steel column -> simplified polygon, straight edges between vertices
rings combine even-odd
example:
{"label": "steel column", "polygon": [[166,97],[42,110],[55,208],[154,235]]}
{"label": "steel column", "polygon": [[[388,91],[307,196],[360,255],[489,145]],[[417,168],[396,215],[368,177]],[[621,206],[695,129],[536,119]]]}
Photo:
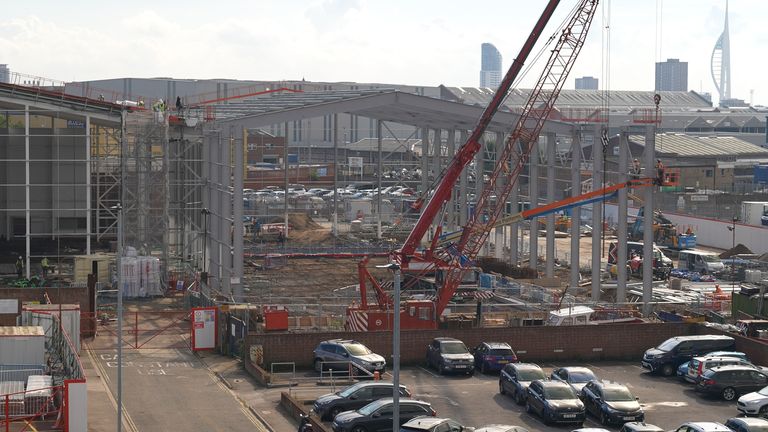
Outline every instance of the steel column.
{"label": "steel column", "polygon": [[[538,203],[539,155],[539,140],[537,137],[532,143],[529,161],[529,190],[530,208],[534,208],[538,207]],[[538,266],[538,216],[530,219],[529,238],[529,267],[536,270]]]}
{"label": "steel column", "polygon": [[233,264],[233,272],[231,279],[232,291],[236,302],[243,301],[243,266],[244,244],[243,233],[244,229],[243,216],[243,189],[245,161],[244,148],[248,143],[244,140],[238,144],[237,140],[234,140],[234,154],[233,191],[234,195],[233,202]]}
{"label": "steel column", "polygon": [[[644,190],[645,195],[644,198],[643,241],[644,245],[643,250],[643,263],[653,263],[653,219],[654,205],[653,201],[654,187],[649,187]],[[648,125],[646,129],[644,159],[645,165],[645,172],[655,176],[656,172],[655,167],[655,139],[656,129],[655,125]],[[652,265],[643,265],[643,312],[644,316],[649,316],[651,312],[651,305],[653,285],[653,269]]]}
{"label": "steel column", "polygon": [[[571,218],[570,269],[570,287],[575,288],[579,286],[580,276],[580,207],[572,207]],[[581,194],[581,130],[577,127],[572,133],[571,156],[571,169],[572,173],[571,178],[571,196],[575,197]]]}
{"label": "steel column", "polygon": [[[455,187],[447,204],[448,208],[448,220],[447,227],[449,231],[457,231],[456,206],[456,199],[457,195]],[[455,143],[456,133],[455,129],[449,129],[447,135],[447,151],[446,160],[451,161],[455,155]]]}
{"label": "steel column", "polygon": [[[547,145],[547,199],[550,203],[556,201],[555,190],[555,165],[556,143],[556,135],[552,133],[546,133]],[[546,277],[550,278],[554,277],[555,245],[555,214],[551,213],[546,216],[546,254],[545,273]]]}
{"label": "steel column", "polygon": [[[468,191],[468,170],[464,169],[461,174],[459,181],[459,197],[458,195],[459,206],[458,225],[462,227],[467,223],[468,213],[467,197]],[[469,133],[465,130],[461,130],[459,134],[459,139],[461,143],[465,143]]]}
{"label": "steel column", "polygon": [[[498,259],[504,259],[504,234],[505,228],[501,226],[495,228],[495,251],[494,256]],[[497,159],[502,153],[505,145],[504,134],[498,131],[495,135],[495,153]],[[500,191],[504,189],[508,180],[505,176],[500,179],[498,188]],[[501,214],[507,213],[505,209]],[[494,160],[494,163],[498,163],[498,160]]]}
{"label": "steel column", "polygon": [[421,148],[421,188],[420,193],[423,194],[427,192],[428,187],[429,183],[428,179],[429,167],[428,158],[429,160],[429,129],[423,128],[421,130],[422,139]]}
{"label": "steel column", "polygon": [[[592,204],[592,221],[593,225],[592,238],[592,262],[591,267],[592,271],[591,294],[591,300],[594,302],[600,301],[601,276],[602,238],[602,205],[599,201]],[[596,126],[593,130],[592,151],[592,190],[596,190],[602,187],[603,171],[603,155],[599,127]]]}
{"label": "steel column", "polygon": [[[509,226],[510,236],[509,246],[510,248],[510,263],[514,265],[520,265],[520,260],[519,253],[522,233],[518,222],[514,222]],[[518,212],[523,210],[520,206],[520,185],[522,178],[519,178],[515,185],[513,185],[510,194],[510,200],[513,212]],[[517,165],[520,152],[518,143],[516,142],[510,144],[516,149],[511,152],[511,159],[509,162],[510,166],[515,166]]]}
{"label": "steel column", "polygon": [[[627,261],[627,221],[628,205],[627,198],[628,192],[626,188],[623,188],[618,191],[618,215],[617,222],[618,226],[617,237],[617,282],[616,303],[620,304],[626,302],[627,276],[627,269],[625,264]],[[629,159],[628,132],[622,131],[619,136],[619,151],[618,178],[619,182],[624,182],[628,181]]]}
{"label": "steel column", "polygon": [[[31,260],[30,256],[31,252],[31,217],[30,162],[30,120],[29,105],[24,105],[25,127],[25,217],[26,221],[25,252],[24,260],[25,264],[25,275],[28,280],[31,276],[30,268],[31,266]],[[9,239],[13,238],[9,234]]]}
{"label": "steel column", "polygon": [[382,238],[382,175],[383,166],[382,137],[382,121],[377,119],[376,124],[377,147],[378,151],[377,158],[377,203],[377,240]]}
{"label": "steel column", "polygon": [[93,171],[91,163],[91,143],[90,116],[85,116],[85,154],[86,164],[85,163],[86,180],[86,255],[91,255],[91,237],[92,225],[91,182]]}

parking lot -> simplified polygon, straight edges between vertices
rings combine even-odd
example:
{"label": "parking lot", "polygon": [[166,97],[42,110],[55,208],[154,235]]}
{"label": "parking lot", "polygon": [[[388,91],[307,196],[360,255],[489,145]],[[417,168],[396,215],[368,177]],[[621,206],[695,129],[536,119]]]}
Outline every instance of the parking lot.
{"label": "parking lot", "polygon": [[[478,372],[473,376],[440,376],[433,370],[422,367],[406,367],[401,372],[401,383],[409,387],[415,398],[430,402],[440,417],[451,417],[465,425],[477,427],[492,424],[507,424],[521,426],[533,431],[568,430],[574,429],[573,425],[545,426],[537,416],[526,414],[524,406],[517,406],[512,399],[498,393],[498,374],[483,375]],[[670,431],[686,421],[710,421],[725,422],[727,418],[739,416],[734,402],[728,402],[698,395],[690,384],[685,384],[678,380],[649,374],[642,369],[639,362],[630,362],[553,364],[545,363],[539,364],[548,375],[556,366],[587,366],[600,378],[625,384],[639,400],[646,413],[646,422],[656,425]],[[315,396],[329,392],[330,388],[311,388],[301,385],[290,390],[296,397],[310,399]],[[597,419],[589,416],[583,427],[602,427]],[[272,389],[267,391],[276,393],[279,400],[279,392],[286,389]],[[308,371],[307,377],[314,376]],[[617,431],[617,426],[609,428]]]}

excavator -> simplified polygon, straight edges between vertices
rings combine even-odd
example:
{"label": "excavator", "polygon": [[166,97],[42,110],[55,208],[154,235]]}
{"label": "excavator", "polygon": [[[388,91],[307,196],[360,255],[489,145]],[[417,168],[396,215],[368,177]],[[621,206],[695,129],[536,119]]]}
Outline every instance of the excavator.
{"label": "excavator", "polygon": [[[653,211],[653,233],[654,243],[658,246],[675,250],[692,249],[696,247],[696,243],[697,237],[690,228],[684,233],[679,233],[676,226],[658,210]],[[636,241],[642,241],[643,237],[643,226],[644,213],[643,200],[629,193],[628,197],[641,205],[635,220],[631,225],[628,231],[629,240]]]}

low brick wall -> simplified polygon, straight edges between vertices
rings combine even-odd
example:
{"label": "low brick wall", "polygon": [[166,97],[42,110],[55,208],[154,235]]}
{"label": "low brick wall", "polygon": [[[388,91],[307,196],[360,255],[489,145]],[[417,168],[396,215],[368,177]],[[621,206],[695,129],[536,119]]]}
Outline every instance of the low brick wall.
{"label": "low brick wall", "polygon": [[[310,409],[308,405],[303,401],[296,399],[286,392],[282,392],[281,397],[280,406],[293,418],[298,421],[301,414],[308,414]],[[326,432],[332,432],[331,428],[326,426],[316,415],[310,415],[310,422],[313,427],[313,431]]]}
{"label": "low brick wall", "polygon": [[[401,361],[403,365],[424,363],[426,347],[434,337],[445,336],[460,339],[471,349],[484,341],[500,341],[509,343],[518,353],[522,361],[536,361],[541,362],[567,360],[571,361],[632,360],[639,362],[644,351],[673,336],[693,334],[697,324],[681,323],[650,323],[646,324],[619,324],[553,327],[542,326],[530,327],[488,328],[405,331],[401,332]],[[295,362],[297,367],[306,368],[312,365],[312,351],[321,341],[337,338],[354,338],[389,360],[392,352],[392,332],[349,333],[345,332],[320,332],[316,333],[285,333],[251,334],[246,339],[246,352],[254,345],[263,345],[265,369],[272,362]]]}
{"label": "low brick wall", "polygon": [[9,314],[0,314],[0,326],[11,326],[16,325],[16,318],[21,312],[21,308],[24,303],[37,301],[44,304],[44,293],[47,292],[52,303],[57,304],[76,304],[80,305],[81,311],[85,312],[88,305],[88,289],[84,287],[73,288],[69,287],[55,288],[48,287],[44,288],[26,288],[0,287],[0,299],[18,299],[18,305],[17,312]]}
{"label": "low brick wall", "polygon": [[705,325],[698,325],[695,330],[697,334],[721,334],[733,337],[735,339],[736,349],[738,351],[744,352],[753,363],[764,366],[768,365],[768,341],[765,341],[732,333],[725,332],[704,326]]}
{"label": "low brick wall", "polygon": [[263,386],[268,386],[271,382],[271,374],[259,366],[253,363],[250,359],[246,358],[243,363],[247,372],[256,379],[257,382]]}

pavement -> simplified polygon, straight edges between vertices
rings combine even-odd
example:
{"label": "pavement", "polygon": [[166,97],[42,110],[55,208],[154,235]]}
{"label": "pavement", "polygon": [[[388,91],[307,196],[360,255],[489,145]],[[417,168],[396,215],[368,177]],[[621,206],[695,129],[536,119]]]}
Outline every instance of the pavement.
{"label": "pavement", "polygon": [[[274,430],[263,423],[258,416],[271,417],[277,404],[270,406],[256,394],[257,385],[249,379],[237,360],[211,353],[196,354],[187,345],[188,335],[168,331],[168,333],[144,334],[144,343],[138,338],[138,344],[127,341],[123,349],[122,376],[123,430],[137,432],[167,430],[192,430],[244,432],[258,431],[265,432]],[[89,431],[115,431],[117,420],[117,351],[115,346],[116,336],[108,331],[101,331],[95,338],[85,342],[81,355],[88,383]],[[151,324],[162,330],[171,318],[155,318]],[[254,413],[246,401],[265,404]],[[143,343],[153,348],[135,349]]]}

